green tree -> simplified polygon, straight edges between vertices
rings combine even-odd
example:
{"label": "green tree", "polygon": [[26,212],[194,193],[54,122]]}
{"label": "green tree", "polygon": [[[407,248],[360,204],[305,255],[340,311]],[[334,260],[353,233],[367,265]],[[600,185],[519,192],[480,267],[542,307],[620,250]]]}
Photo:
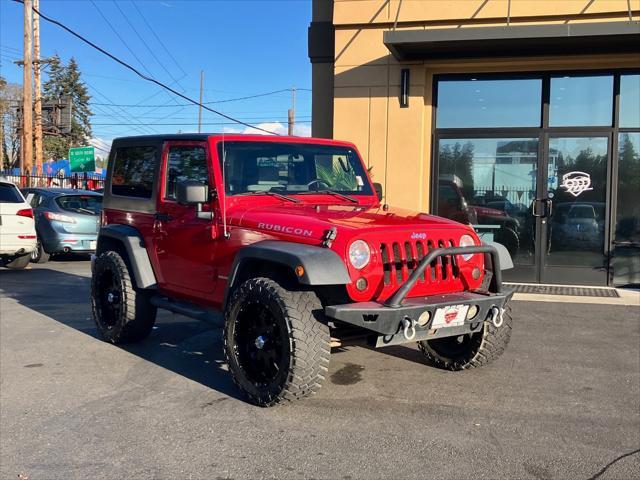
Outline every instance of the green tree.
{"label": "green tree", "polygon": [[56,159],[67,158],[69,148],[74,147],[86,146],[92,135],[91,122],[92,113],[89,107],[90,96],[86,86],[82,80],[78,64],[73,57],[66,66],[57,55],[52,58],[49,68],[48,80],[43,84],[43,95],[44,101],[59,101],[67,98],[71,100],[72,110],[70,133],[59,136],[46,136],[44,142],[45,158],[51,158]]}

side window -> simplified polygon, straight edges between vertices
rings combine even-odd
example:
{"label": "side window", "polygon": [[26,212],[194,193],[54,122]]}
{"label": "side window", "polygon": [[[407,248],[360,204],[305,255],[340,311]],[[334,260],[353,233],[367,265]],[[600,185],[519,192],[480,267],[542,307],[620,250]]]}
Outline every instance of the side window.
{"label": "side window", "polygon": [[156,147],[148,146],[150,147],[123,147],[117,149],[115,158],[111,183],[111,191],[114,195],[125,196],[140,198],[152,198],[154,177],[156,166]]}
{"label": "side window", "polygon": [[42,196],[36,193],[29,193],[26,198],[26,201],[30,204],[32,208],[36,208],[42,201]]}
{"label": "side window", "polygon": [[165,192],[165,199],[176,199],[176,189],[178,182],[189,180],[194,180],[205,184],[209,183],[208,169],[207,164],[206,152],[203,147],[185,146],[176,146],[169,149],[167,164]]}

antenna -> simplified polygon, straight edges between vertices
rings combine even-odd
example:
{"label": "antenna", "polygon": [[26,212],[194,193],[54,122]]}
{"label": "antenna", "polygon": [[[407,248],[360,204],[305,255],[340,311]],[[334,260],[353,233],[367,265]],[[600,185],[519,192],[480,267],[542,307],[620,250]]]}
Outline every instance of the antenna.
{"label": "antenna", "polygon": [[[225,139],[224,124],[222,127],[222,169],[222,182],[223,192],[221,206],[222,213],[223,231],[223,237],[228,240],[231,236],[227,229],[226,208],[226,180],[225,176],[226,164],[226,156]],[[220,195],[217,197],[220,198]]]}

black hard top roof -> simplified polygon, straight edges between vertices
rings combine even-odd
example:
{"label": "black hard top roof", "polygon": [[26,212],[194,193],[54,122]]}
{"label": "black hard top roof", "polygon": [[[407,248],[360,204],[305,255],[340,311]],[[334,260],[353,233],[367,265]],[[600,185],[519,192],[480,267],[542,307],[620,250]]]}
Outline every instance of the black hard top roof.
{"label": "black hard top roof", "polygon": [[129,141],[133,140],[137,141],[160,142],[169,140],[204,141],[214,135],[220,135],[216,133],[182,133],[178,134],[167,134],[147,135],[143,135],[120,137],[114,139],[112,143]]}

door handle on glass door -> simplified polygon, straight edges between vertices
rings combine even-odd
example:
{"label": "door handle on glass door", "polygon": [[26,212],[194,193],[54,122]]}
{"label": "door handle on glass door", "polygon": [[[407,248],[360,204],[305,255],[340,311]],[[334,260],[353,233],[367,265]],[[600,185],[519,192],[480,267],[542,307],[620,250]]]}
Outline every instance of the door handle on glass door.
{"label": "door handle on glass door", "polygon": [[542,200],[536,199],[532,202],[532,215],[535,217],[544,217],[544,214],[538,212],[538,210],[537,206],[541,203],[542,203]]}
{"label": "door handle on glass door", "polygon": [[551,217],[551,216],[553,212],[553,202],[550,198],[541,200],[545,205],[545,210],[544,217]]}

